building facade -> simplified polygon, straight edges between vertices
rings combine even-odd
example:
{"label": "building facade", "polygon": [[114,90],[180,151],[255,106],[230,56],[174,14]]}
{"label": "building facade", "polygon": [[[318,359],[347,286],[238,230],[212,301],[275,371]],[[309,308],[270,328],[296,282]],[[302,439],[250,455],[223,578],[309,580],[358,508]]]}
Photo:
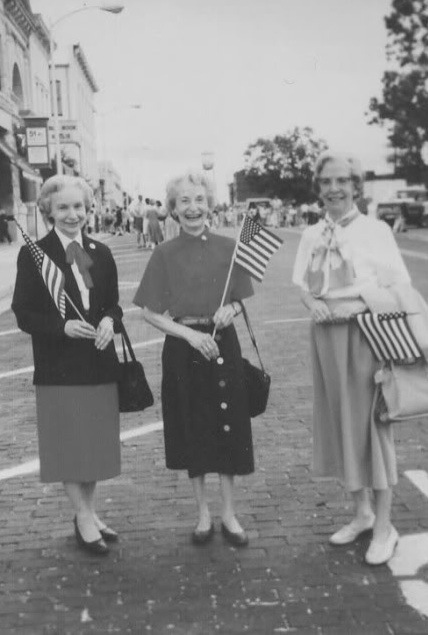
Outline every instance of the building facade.
{"label": "building facade", "polygon": [[[61,50],[55,58],[55,75],[57,91],[57,103],[60,133],[60,143],[64,162],[73,168],[73,170],[87,180],[94,189],[98,186],[99,178],[97,160],[95,120],[94,115],[94,96],[98,88],[83,51],[79,43]],[[50,138],[52,150],[54,154],[55,135],[53,122],[50,122]]]}
{"label": "building facade", "polygon": [[[37,223],[35,202],[37,197],[37,192],[41,179],[39,173],[31,167],[25,159],[25,147],[23,143],[23,114],[32,111],[34,90],[33,81],[33,72],[31,64],[31,50],[37,51],[38,55],[36,65],[48,69],[49,48],[46,28],[41,20],[32,13],[29,0],[0,0],[0,207],[9,215],[15,216],[23,226],[33,233]],[[46,80],[46,73],[39,73],[44,82],[43,89],[46,103],[46,94],[49,90],[49,84]],[[10,232],[14,240],[17,235],[15,224],[11,223]]]}
{"label": "building facade", "polygon": [[100,185],[99,190],[99,202],[103,210],[113,211],[117,206],[122,207],[123,205],[123,195],[120,176],[110,161],[104,161],[99,163],[99,181]]}

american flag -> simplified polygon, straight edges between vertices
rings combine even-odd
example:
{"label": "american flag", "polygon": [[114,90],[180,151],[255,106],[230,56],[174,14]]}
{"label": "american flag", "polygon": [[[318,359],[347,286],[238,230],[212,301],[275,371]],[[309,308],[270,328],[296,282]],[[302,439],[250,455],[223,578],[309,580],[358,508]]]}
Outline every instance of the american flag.
{"label": "american flag", "polygon": [[283,241],[274,234],[265,229],[257,223],[247,216],[242,226],[235,253],[234,262],[242,267],[253,277],[261,282],[263,278],[267,265],[271,257],[280,247]]}
{"label": "american flag", "polygon": [[423,355],[410,329],[407,321],[405,312],[379,313],[373,313],[367,312],[358,314],[356,317],[359,325],[366,338],[373,353],[379,361],[405,361],[417,359],[421,359]]}
{"label": "american flag", "polygon": [[15,220],[30,251],[31,255],[40,274],[62,317],[65,318],[65,311],[66,307],[65,300],[65,293],[64,289],[65,279],[63,272],[58,267],[37,244],[33,242],[29,236],[24,231],[18,222]]}

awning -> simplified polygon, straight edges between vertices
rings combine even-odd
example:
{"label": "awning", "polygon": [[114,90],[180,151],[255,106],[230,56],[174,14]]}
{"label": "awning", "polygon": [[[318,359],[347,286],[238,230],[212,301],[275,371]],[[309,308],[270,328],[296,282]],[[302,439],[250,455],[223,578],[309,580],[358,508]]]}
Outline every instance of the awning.
{"label": "awning", "polygon": [[4,139],[0,137],[0,151],[15,165],[19,168],[22,172],[23,177],[31,181],[35,182],[42,183],[43,179],[41,177],[30,164],[13,149]]}

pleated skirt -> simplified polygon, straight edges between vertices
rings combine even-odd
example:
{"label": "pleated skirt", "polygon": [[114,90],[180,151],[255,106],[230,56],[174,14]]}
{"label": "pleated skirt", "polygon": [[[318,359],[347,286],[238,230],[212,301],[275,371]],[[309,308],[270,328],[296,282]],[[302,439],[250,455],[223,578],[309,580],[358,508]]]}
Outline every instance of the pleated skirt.
{"label": "pleated skirt", "polygon": [[116,383],[102,385],[54,386],[36,386],[36,398],[40,469],[40,478],[42,482],[91,482],[112,478],[120,474],[120,447],[118,393]]}
{"label": "pleated skirt", "polygon": [[[241,351],[235,328],[231,325],[217,333],[216,339],[221,356],[216,360],[208,361],[184,340],[170,336],[166,337],[162,358],[163,364],[162,395],[166,465],[169,469],[186,469],[190,478],[209,473],[216,473],[232,475],[244,475],[254,472],[254,461],[251,422],[248,410],[248,398],[244,381]],[[197,328],[211,333],[213,326]]]}
{"label": "pleated skirt", "polygon": [[397,469],[392,426],[372,423],[370,416],[375,387],[374,378],[378,365],[357,324],[353,322],[335,325],[311,324],[311,346],[313,369],[314,397],[313,412],[313,459],[314,475],[321,477],[336,477],[350,492],[363,488],[385,489],[397,483]]}

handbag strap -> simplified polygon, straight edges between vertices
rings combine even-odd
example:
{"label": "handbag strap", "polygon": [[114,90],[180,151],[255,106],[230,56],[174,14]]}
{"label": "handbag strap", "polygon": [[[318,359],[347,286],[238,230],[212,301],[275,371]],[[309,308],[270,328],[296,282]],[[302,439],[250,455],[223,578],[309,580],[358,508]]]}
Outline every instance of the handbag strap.
{"label": "handbag strap", "polygon": [[241,307],[243,316],[249,333],[252,344],[256,351],[262,371],[265,372],[265,369],[260,355],[259,350],[255,336],[250,322],[248,313],[244,304],[242,301],[238,301]]}
{"label": "handbag strap", "polygon": [[136,357],[129,337],[124,324],[122,320],[121,325],[121,333],[122,343],[123,355],[125,363],[129,362],[128,361],[125,345],[125,343],[131,359],[134,363],[136,361]]}

